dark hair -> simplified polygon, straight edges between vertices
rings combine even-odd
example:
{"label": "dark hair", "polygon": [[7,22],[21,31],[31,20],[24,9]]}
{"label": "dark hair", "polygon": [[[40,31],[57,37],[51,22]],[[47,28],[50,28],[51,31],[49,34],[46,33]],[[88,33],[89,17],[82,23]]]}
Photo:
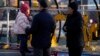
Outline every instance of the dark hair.
{"label": "dark hair", "polygon": [[67,6],[70,7],[75,11],[78,10],[78,4],[76,2],[72,2]]}
{"label": "dark hair", "polygon": [[38,1],[41,7],[42,6],[43,8],[47,8],[48,6],[48,5],[46,0],[38,0]]}

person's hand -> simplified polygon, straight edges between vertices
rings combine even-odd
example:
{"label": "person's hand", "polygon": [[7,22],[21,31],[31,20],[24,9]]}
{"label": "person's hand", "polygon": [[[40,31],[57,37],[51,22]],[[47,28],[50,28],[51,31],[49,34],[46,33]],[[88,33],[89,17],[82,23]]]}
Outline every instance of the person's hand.
{"label": "person's hand", "polygon": [[29,16],[29,20],[32,21],[33,17],[31,16]]}
{"label": "person's hand", "polygon": [[63,31],[66,32],[67,32],[67,31],[66,27],[63,27]]}

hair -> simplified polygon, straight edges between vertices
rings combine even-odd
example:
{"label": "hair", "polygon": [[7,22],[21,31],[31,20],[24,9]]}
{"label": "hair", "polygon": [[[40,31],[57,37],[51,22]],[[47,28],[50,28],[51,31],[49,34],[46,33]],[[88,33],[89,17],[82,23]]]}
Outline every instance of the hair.
{"label": "hair", "polygon": [[72,2],[67,6],[70,7],[75,11],[79,10],[78,9],[78,4],[76,2]]}
{"label": "hair", "polygon": [[46,8],[48,7],[47,0],[38,0],[39,3],[41,7]]}

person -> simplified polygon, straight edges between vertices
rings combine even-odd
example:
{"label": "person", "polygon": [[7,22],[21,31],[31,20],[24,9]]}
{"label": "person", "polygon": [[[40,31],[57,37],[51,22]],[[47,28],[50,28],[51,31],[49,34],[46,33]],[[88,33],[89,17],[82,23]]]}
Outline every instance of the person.
{"label": "person", "polygon": [[25,53],[27,52],[31,53],[30,52],[28,49],[27,45],[28,35],[26,34],[26,30],[28,27],[29,29],[31,25],[30,24],[29,20],[30,12],[30,8],[28,4],[24,3],[23,4],[22,3],[19,11],[15,20],[15,23],[13,29],[14,27],[14,33],[16,33],[18,38],[20,41],[20,52],[22,56],[26,56]]}
{"label": "person", "polygon": [[55,29],[55,22],[52,16],[51,17],[51,13],[50,15],[49,12],[47,10],[48,5],[46,0],[38,0],[39,5],[40,9],[40,12],[34,16],[31,28],[32,38],[32,42],[31,42],[33,49],[34,53],[33,56],[50,56],[50,50],[52,37]]}
{"label": "person", "polygon": [[82,30],[83,26],[82,28],[83,22],[83,20],[81,14],[76,10],[78,10],[78,6],[76,2],[71,2],[68,6],[68,13],[67,18],[63,27],[63,29],[66,33],[66,35],[64,35],[68,38],[66,40],[69,53],[69,56],[81,56],[83,49],[84,44],[83,39],[83,34]]}

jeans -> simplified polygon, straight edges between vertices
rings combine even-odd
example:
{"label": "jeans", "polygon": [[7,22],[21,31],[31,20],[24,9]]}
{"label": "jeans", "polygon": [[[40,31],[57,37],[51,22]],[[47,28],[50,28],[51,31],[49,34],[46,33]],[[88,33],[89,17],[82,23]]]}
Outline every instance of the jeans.
{"label": "jeans", "polygon": [[21,52],[22,56],[25,56],[25,51],[29,50],[28,49],[27,44],[27,39],[28,39],[27,35],[23,35],[25,34],[21,35],[17,35],[18,39],[19,37],[20,43],[20,54]]}

